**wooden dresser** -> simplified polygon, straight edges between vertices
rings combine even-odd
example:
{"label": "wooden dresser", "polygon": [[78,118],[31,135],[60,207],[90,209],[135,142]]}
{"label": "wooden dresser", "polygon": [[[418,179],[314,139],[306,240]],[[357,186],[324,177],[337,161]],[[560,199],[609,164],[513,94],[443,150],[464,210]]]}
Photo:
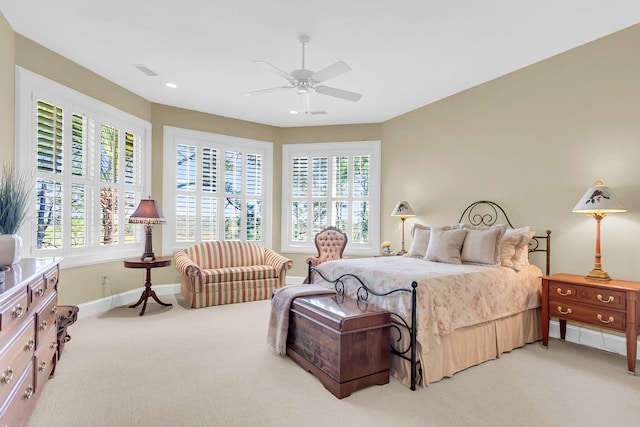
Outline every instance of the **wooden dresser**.
{"label": "wooden dresser", "polygon": [[339,296],[318,295],[295,298],[291,304],[289,329],[287,337],[287,355],[306,370],[314,374],[330,392],[340,399],[348,396],[354,391],[372,385],[381,385],[389,383],[390,351],[390,313],[366,303]]}
{"label": "wooden dresser", "polygon": [[38,258],[36,259],[24,259],[6,272],[4,285],[0,286],[0,426],[21,426],[25,425],[46,382],[55,367],[57,348],[57,290],[60,258]]}
{"label": "wooden dresser", "polygon": [[566,274],[556,274],[542,277],[542,306],[541,313],[543,346],[548,346],[549,328],[550,317],[559,319],[561,339],[565,339],[567,321],[577,322],[624,333],[626,337],[627,351],[628,371],[635,374],[637,339],[640,329],[640,310],[638,306],[640,299],[640,282],[613,280],[604,281],[598,280],[591,280],[581,276]]}

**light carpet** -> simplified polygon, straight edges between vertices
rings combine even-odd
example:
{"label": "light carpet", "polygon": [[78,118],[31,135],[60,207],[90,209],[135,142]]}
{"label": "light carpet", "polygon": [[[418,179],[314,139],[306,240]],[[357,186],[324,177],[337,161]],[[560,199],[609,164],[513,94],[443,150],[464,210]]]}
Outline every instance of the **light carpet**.
{"label": "light carpet", "polygon": [[102,314],[81,319],[68,329],[72,339],[65,347],[54,378],[48,381],[29,421],[29,427],[144,426],[512,426],[636,426],[640,419],[640,378],[627,373],[625,357],[553,339],[548,349],[534,343],[416,391],[411,391],[392,377],[388,385],[368,387],[340,401],[328,392],[317,379],[286,357],[278,356],[266,343],[271,301],[262,301],[189,310],[180,294],[161,298],[175,305],[165,308],[151,301],[144,316],[138,316],[139,310],[120,306]]}

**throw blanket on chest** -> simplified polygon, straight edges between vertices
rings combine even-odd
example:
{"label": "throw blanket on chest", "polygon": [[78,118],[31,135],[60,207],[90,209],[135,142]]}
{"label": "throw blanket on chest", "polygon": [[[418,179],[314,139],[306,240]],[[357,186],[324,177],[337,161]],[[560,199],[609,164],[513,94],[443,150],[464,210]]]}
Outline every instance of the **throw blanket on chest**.
{"label": "throw blanket on chest", "polygon": [[298,285],[294,286],[288,286],[277,289],[273,296],[271,303],[271,309],[267,340],[267,343],[272,346],[278,355],[286,355],[286,344],[288,331],[290,306],[293,300],[297,297],[307,295],[332,294],[336,292],[332,289],[325,288],[317,285]]}

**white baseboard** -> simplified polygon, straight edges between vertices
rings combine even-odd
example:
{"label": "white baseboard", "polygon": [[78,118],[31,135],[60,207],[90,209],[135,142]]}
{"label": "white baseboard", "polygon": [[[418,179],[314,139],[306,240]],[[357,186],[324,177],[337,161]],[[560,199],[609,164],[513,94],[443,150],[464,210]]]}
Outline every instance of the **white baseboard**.
{"label": "white baseboard", "polygon": [[[598,330],[590,329],[571,324],[567,324],[567,329],[565,339],[567,341],[626,356],[626,338],[622,336],[614,335]],[[559,322],[551,320],[550,324],[549,337],[560,338]],[[637,344],[637,359],[640,359],[640,344]]]}
{"label": "white baseboard", "polygon": [[[567,324],[566,341],[567,341],[626,356],[626,341],[625,337],[619,336],[596,330],[584,328],[577,325]],[[112,308],[122,306],[137,301],[144,288],[140,288],[104,298],[79,304],[79,308],[78,317],[81,318],[101,313],[107,311]],[[180,284],[168,284],[166,285],[154,285],[153,288],[157,295],[170,295],[180,293]],[[558,321],[551,321],[550,326],[549,337],[560,338],[559,325]],[[305,277],[299,276],[287,276],[286,281],[286,285],[293,285],[300,284],[304,281]],[[640,360],[640,344],[638,344],[637,356]]]}
{"label": "white baseboard", "polygon": [[[128,291],[122,293],[84,303],[78,305],[79,309],[78,316],[79,319],[108,311],[113,308],[129,304],[135,303],[145,288],[141,288]],[[180,293],[180,284],[167,284],[165,285],[153,285],[153,289],[157,295],[170,295]]]}

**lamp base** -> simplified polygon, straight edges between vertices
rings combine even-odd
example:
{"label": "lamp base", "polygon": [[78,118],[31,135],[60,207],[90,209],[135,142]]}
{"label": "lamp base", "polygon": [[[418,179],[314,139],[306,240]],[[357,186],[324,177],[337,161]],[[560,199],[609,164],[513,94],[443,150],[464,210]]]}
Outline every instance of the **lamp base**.
{"label": "lamp base", "polygon": [[587,279],[592,279],[596,280],[607,281],[611,280],[611,279],[607,272],[601,269],[595,269],[595,268],[589,272],[586,276]]}
{"label": "lamp base", "polygon": [[401,256],[407,253],[407,250],[406,252],[403,248],[402,250],[398,251],[396,255]]}

